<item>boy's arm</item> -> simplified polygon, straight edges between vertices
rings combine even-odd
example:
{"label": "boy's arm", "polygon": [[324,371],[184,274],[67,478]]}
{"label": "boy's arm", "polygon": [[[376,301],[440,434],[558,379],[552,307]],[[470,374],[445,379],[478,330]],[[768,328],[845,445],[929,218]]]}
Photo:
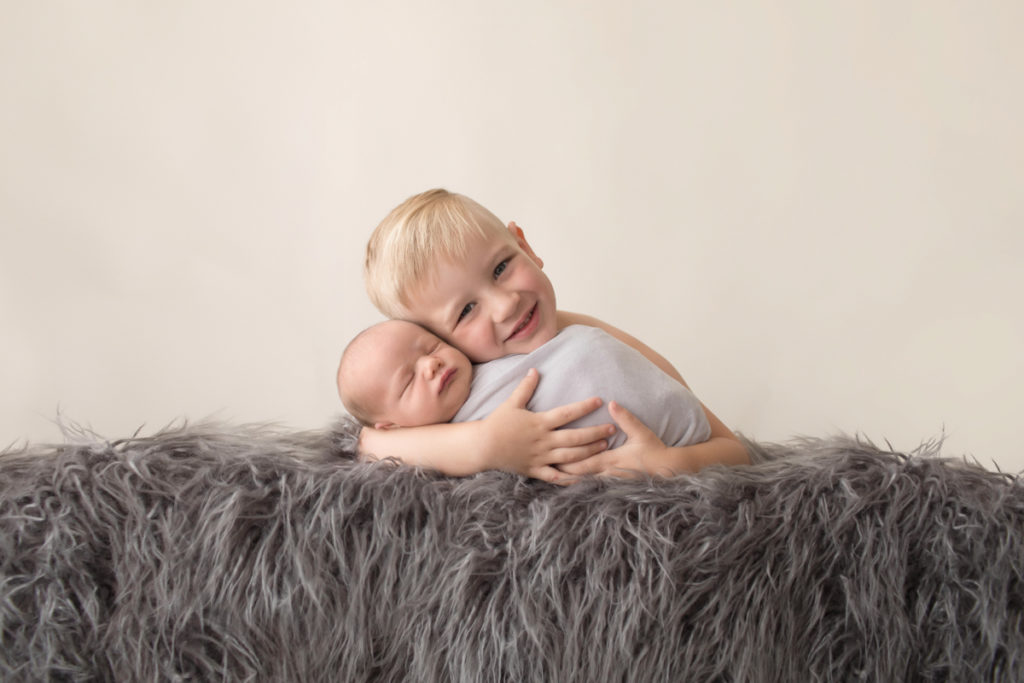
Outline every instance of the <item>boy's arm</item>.
{"label": "boy's arm", "polygon": [[359,451],[361,456],[371,459],[395,458],[407,464],[433,468],[452,476],[464,476],[490,469],[500,469],[552,482],[564,481],[566,477],[554,466],[571,463],[598,453],[607,446],[605,438],[615,431],[609,424],[564,430],[558,428],[595,410],[601,403],[599,399],[593,398],[542,412],[535,413],[525,408],[539,381],[537,370],[531,370],[508,398],[484,420],[381,430],[364,426],[360,434]]}
{"label": "boy's arm", "polygon": [[439,424],[408,428],[380,429],[366,426],[360,431],[358,447],[359,455],[368,460],[395,458],[408,465],[435,469],[452,476],[464,476],[485,470],[483,449],[470,447],[481,442],[481,422]]}

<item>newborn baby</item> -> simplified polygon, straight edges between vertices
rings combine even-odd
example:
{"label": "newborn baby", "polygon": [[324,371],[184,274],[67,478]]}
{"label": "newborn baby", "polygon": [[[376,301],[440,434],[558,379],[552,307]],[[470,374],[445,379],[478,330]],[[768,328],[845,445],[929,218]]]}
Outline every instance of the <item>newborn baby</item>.
{"label": "newborn baby", "polygon": [[[710,427],[699,400],[683,385],[663,372],[640,353],[596,327],[570,325],[545,344],[529,354],[513,355],[473,366],[466,356],[421,326],[405,321],[389,320],[361,332],[345,349],[338,372],[338,391],[347,410],[362,423],[380,429],[483,419],[505,400],[530,368],[537,368],[542,379],[527,406],[532,411],[543,411],[596,395],[622,404],[669,446],[687,446],[710,439]],[[611,422],[605,404],[598,409],[565,427],[596,425]],[[626,441],[621,429],[608,438],[608,448],[614,448]]]}

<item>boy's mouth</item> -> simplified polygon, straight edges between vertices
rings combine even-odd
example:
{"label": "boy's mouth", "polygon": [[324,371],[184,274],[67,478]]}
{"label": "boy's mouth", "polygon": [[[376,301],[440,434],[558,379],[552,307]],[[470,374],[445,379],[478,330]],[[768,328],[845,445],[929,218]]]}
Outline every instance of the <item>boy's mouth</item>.
{"label": "boy's mouth", "polygon": [[515,338],[530,334],[534,330],[539,319],[536,313],[538,304],[535,304],[518,323],[506,340],[509,341]]}
{"label": "boy's mouth", "polygon": [[442,376],[438,393],[442,393],[453,378],[456,372],[456,368],[450,368],[446,370]]}

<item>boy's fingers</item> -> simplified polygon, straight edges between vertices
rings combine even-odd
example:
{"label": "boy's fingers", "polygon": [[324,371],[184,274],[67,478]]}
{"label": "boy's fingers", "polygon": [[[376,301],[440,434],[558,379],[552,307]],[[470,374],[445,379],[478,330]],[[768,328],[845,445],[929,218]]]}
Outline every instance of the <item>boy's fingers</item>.
{"label": "boy's fingers", "polygon": [[552,448],[568,448],[588,445],[606,439],[615,433],[615,427],[609,424],[592,426],[557,430],[551,433]]}
{"label": "boy's fingers", "polygon": [[531,368],[510,395],[506,402],[518,408],[525,408],[528,402],[536,389],[539,379],[539,374],[536,369]]}
{"label": "boy's fingers", "polygon": [[582,445],[562,448],[552,452],[552,457],[551,464],[563,465],[580,461],[586,459],[607,449],[607,441],[601,440]]}
{"label": "boy's fingers", "polygon": [[589,457],[576,462],[568,463],[560,466],[560,470],[566,474],[577,477],[593,474],[600,474],[604,472],[605,466],[600,455]]}
{"label": "boy's fingers", "polygon": [[571,476],[567,475],[556,468],[551,466],[542,466],[529,471],[528,475],[534,478],[551,483],[564,486],[570,484],[575,479]]}
{"label": "boy's fingers", "polygon": [[546,411],[545,415],[550,421],[550,425],[554,428],[562,426],[592,412],[601,406],[601,399],[596,397],[570,404],[565,405]]}
{"label": "boy's fingers", "polygon": [[641,421],[627,409],[617,402],[613,401],[609,403],[609,413],[625,434],[630,437],[647,433],[651,433],[651,430]]}

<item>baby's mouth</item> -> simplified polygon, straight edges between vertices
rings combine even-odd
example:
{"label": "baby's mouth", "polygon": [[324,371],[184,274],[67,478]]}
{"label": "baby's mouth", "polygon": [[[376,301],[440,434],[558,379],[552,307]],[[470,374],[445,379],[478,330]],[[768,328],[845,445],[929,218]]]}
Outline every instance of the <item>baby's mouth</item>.
{"label": "baby's mouth", "polygon": [[531,322],[537,310],[537,304],[535,304],[506,339],[506,341],[513,338]]}
{"label": "baby's mouth", "polygon": [[453,378],[456,372],[456,368],[448,368],[442,376],[438,393],[442,393]]}

